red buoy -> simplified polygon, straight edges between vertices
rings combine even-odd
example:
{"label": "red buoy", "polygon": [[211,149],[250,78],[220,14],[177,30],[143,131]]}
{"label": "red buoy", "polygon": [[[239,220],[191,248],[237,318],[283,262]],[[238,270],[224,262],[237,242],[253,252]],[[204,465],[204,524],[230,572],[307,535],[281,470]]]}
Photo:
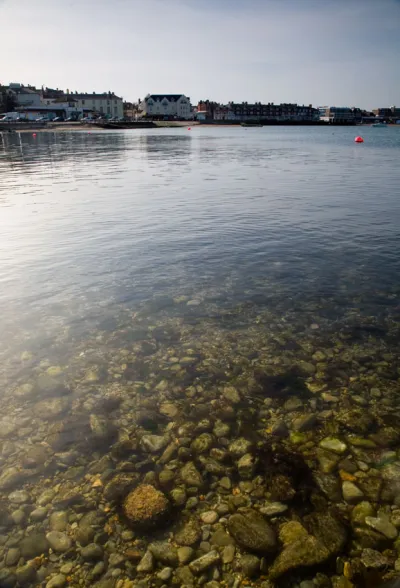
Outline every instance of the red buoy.
{"label": "red buoy", "polygon": [[38,135],[35,133],[33,133],[33,137],[36,137]]}
{"label": "red buoy", "polygon": [[359,143],[363,143],[364,141],[364,140],[361,136],[357,136],[355,139],[355,142]]}
{"label": "red buoy", "polygon": [[188,127],[189,132],[191,129],[191,127]]}

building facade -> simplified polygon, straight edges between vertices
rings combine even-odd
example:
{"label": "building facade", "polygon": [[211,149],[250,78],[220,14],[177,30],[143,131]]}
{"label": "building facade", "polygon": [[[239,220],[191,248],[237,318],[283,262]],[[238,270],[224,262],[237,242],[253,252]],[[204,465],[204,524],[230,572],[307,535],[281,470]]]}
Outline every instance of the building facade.
{"label": "building facade", "polygon": [[361,109],[352,107],[323,106],[324,107],[319,107],[319,116],[321,121],[327,122],[333,124],[353,124],[360,123],[362,119],[362,113]]}
{"label": "building facade", "polygon": [[395,106],[390,106],[392,107],[374,109],[373,112],[378,119],[383,120],[387,122],[391,122],[396,123],[400,118],[400,108],[396,108]]}
{"label": "building facade", "polygon": [[31,120],[35,120],[39,118],[43,118],[51,121],[58,117],[65,120],[79,121],[84,115],[83,109],[77,107],[73,102],[58,102],[56,101],[51,105],[43,104],[40,106],[34,106],[18,107],[17,111],[22,119]]}
{"label": "building facade", "polygon": [[190,98],[182,94],[181,95],[159,94],[148,94],[143,101],[140,102],[139,107],[142,116],[149,118],[162,119],[178,119],[189,120],[193,118],[192,105],[191,107]]}
{"label": "building facade", "polygon": [[124,102],[123,104],[124,114],[124,118],[131,120],[137,120],[139,113],[138,107],[138,103],[132,102]]}
{"label": "building facade", "polygon": [[87,112],[91,112],[97,115],[101,115],[108,118],[123,118],[124,114],[123,103],[123,99],[112,92],[100,93],[78,93],[76,92],[69,95],[77,104],[77,107]]}
{"label": "building facade", "polygon": [[14,98],[17,107],[39,107],[41,104],[41,96],[39,91],[35,87],[31,86],[25,86],[20,83],[10,83],[7,89],[8,94]]}
{"label": "building facade", "polygon": [[245,102],[241,103],[229,103],[228,107],[234,114],[236,120],[246,121],[251,120],[258,120],[262,119],[280,122],[289,121],[308,121],[315,120],[318,112],[310,105],[306,106],[289,103],[276,104],[272,103],[263,104],[259,102],[252,104]]}
{"label": "building facade", "polygon": [[202,100],[198,102],[196,110],[196,119],[201,121],[212,120],[214,119],[216,109],[220,107],[218,103],[208,100]]}
{"label": "building facade", "polygon": [[258,102],[251,104],[246,102],[238,103],[231,102],[226,105],[219,104],[207,100],[198,102],[197,113],[198,120],[235,121],[239,122],[254,121],[273,121],[277,122],[292,121],[311,121],[318,120],[319,116],[318,110],[312,107],[312,105],[280,104],[269,103],[265,104]]}
{"label": "building facade", "polygon": [[102,116],[108,118],[123,118],[124,112],[123,101],[121,97],[117,96],[112,92],[104,93],[82,93],[66,91],[44,88],[41,93],[42,103],[48,106],[54,104],[64,102],[73,102],[76,107],[86,114],[92,114],[96,116]]}

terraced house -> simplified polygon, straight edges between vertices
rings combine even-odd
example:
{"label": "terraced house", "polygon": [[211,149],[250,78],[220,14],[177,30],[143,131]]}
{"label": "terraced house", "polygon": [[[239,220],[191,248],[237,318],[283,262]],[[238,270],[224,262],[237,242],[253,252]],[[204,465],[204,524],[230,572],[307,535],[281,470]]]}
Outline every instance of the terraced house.
{"label": "terraced house", "polygon": [[77,102],[77,106],[84,110],[91,111],[98,114],[104,115],[109,118],[114,117],[123,118],[124,114],[123,103],[123,99],[112,92],[106,92],[104,93],[78,93],[72,94],[73,99]]}

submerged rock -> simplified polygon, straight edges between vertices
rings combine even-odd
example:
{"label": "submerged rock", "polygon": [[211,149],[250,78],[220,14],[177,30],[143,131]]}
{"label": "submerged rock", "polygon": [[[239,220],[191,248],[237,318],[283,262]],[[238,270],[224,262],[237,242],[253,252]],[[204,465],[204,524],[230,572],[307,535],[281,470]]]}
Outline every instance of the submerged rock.
{"label": "submerged rock", "polygon": [[106,500],[111,501],[117,501],[123,498],[138,484],[140,477],[137,473],[124,472],[120,472],[115,475],[110,481],[105,484],[104,489],[104,496]]}
{"label": "submerged rock", "polygon": [[31,559],[47,552],[49,548],[49,544],[44,533],[38,532],[34,532],[22,539],[20,545],[21,555],[26,559]]}
{"label": "submerged rock", "polygon": [[239,393],[234,387],[230,386],[226,386],[223,391],[223,397],[228,401],[233,404],[239,404],[241,399]]}
{"label": "submerged rock", "polygon": [[349,481],[345,481],[342,485],[342,489],[343,497],[346,502],[350,504],[355,504],[361,501],[364,497],[363,492],[353,483]]}
{"label": "submerged rock", "polygon": [[72,542],[70,538],[64,533],[60,531],[51,531],[45,536],[50,546],[53,550],[58,553],[63,553],[67,551],[71,548]]}
{"label": "submerged rock", "polygon": [[190,563],[189,567],[192,572],[197,575],[203,572],[220,561],[220,556],[218,552],[214,550],[195,560]]}
{"label": "submerged rock", "polygon": [[287,505],[279,502],[273,502],[269,503],[265,503],[264,507],[261,507],[260,512],[264,515],[270,517],[274,517],[283,514],[286,510],[287,512],[288,507]]}
{"label": "submerged rock", "polygon": [[366,525],[377,531],[382,534],[389,539],[393,540],[397,538],[398,534],[398,531],[394,525],[390,521],[388,517],[384,515],[380,515],[376,517],[368,516],[365,517],[365,521]]}
{"label": "submerged rock", "polygon": [[229,450],[230,454],[234,457],[239,458],[248,453],[249,453],[252,447],[252,442],[248,440],[243,437],[241,437],[232,442],[229,446]]}
{"label": "submerged rock", "polygon": [[[269,571],[271,578],[276,579],[290,571],[303,567],[311,567],[322,563],[330,557],[330,554],[326,547],[315,538],[307,533],[306,529],[296,529],[295,533],[291,528],[289,533],[285,532],[290,530],[284,527],[295,525],[301,527],[300,523],[290,522],[281,526],[280,537],[284,544],[284,548],[274,562]],[[285,534],[291,535],[287,538]]]}
{"label": "submerged rock", "polygon": [[91,511],[83,515],[79,522],[75,537],[81,546],[86,546],[93,541],[96,533],[101,528],[104,523],[105,518],[105,514],[100,511]]}
{"label": "submerged rock", "polygon": [[115,437],[117,433],[117,429],[114,424],[109,421],[106,417],[100,416],[96,414],[92,414],[90,417],[90,429],[94,438],[100,441],[104,441],[109,442]]}
{"label": "submerged rock", "polygon": [[196,544],[200,540],[201,536],[201,529],[197,519],[193,517],[183,523],[178,529],[175,533],[174,537],[174,541],[179,545],[184,546],[192,546]]}
{"label": "submerged rock", "polygon": [[373,517],[375,514],[375,510],[371,503],[366,501],[362,501],[354,507],[351,513],[351,521],[354,526],[361,525],[365,525],[366,517]]}
{"label": "submerged rock", "polygon": [[203,479],[200,473],[195,466],[194,462],[187,462],[181,470],[181,476],[182,480],[187,486],[192,487],[201,487],[203,484]]}
{"label": "submerged rock", "polygon": [[231,516],[228,521],[228,528],[229,532],[234,538],[240,546],[251,551],[259,553],[270,553],[276,551],[277,547],[277,542],[275,533],[266,521],[263,516],[253,509],[248,508],[243,510],[238,513]]}
{"label": "submerged rock", "polygon": [[0,476],[0,491],[8,490],[21,485],[29,476],[27,472],[19,469],[15,467],[11,467],[3,470]]}
{"label": "submerged rock", "polygon": [[71,405],[70,399],[66,397],[57,397],[40,401],[34,406],[33,411],[34,415],[44,420],[50,420],[56,418],[66,412],[70,409]]}
{"label": "submerged rock", "polygon": [[312,414],[308,414],[300,416],[294,419],[292,423],[293,430],[299,432],[303,432],[308,431],[314,429],[317,423],[317,419],[316,415]]}
{"label": "submerged rock", "polygon": [[165,565],[169,565],[176,568],[179,564],[178,551],[176,547],[167,542],[163,542],[154,542],[149,545],[149,550],[153,555],[156,561],[163,563]]}
{"label": "submerged rock", "polygon": [[123,506],[125,515],[131,523],[146,527],[155,525],[165,518],[169,511],[170,503],[164,494],[150,485],[140,485],[128,495]]}
{"label": "submerged rock", "polygon": [[144,435],[141,440],[141,444],[144,451],[151,453],[157,453],[164,449],[168,443],[168,439],[162,436],[154,435]]}
{"label": "submerged rock", "polygon": [[149,551],[146,551],[146,552],[140,561],[137,567],[137,571],[140,573],[148,573],[153,571],[155,562],[153,554]]}
{"label": "submerged rock", "polygon": [[274,562],[270,570],[271,578],[276,579],[290,571],[298,568],[315,566],[324,562],[341,551],[347,538],[345,528],[329,513],[315,513],[304,518],[308,528],[295,521],[285,523],[280,527],[279,536],[284,546],[283,550]]}
{"label": "submerged rock", "polygon": [[319,444],[322,448],[335,453],[341,454],[345,452],[346,452],[347,448],[346,444],[340,440],[335,438],[330,437],[326,437]]}
{"label": "submerged rock", "polygon": [[82,558],[86,561],[94,561],[103,559],[103,548],[99,545],[95,543],[91,543],[81,549],[81,554]]}
{"label": "submerged rock", "polygon": [[191,449],[194,453],[199,454],[207,453],[211,448],[214,442],[213,436],[207,433],[203,433],[196,438],[191,444]]}
{"label": "submerged rock", "polygon": [[249,480],[253,477],[255,470],[257,462],[256,458],[252,454],[248,453],[240,458],[237,465],[238,469],[239,475],[243,480]]}
{"label": "submerged rock", "polygon": [[368,548],[363,549],[361,556],[361,561],[364,566],[368,569],[385,569],[389,564],[388,558],[386,557],[378,551]]}

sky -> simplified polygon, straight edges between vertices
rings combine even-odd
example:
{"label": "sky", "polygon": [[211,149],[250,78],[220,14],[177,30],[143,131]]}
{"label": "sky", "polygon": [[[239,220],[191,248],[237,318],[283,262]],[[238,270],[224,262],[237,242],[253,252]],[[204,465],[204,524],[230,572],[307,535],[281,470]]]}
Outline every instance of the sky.
{"label": "sky", "polygon": [[112,91],[130,102],[151,93],[184,93],[196,104],[202,98],[225,103],[229,101],[296,102],[302,104],[359,106],[367,109],[400,104],[400,0],[0,0],[2,55],[0,67],[0,84],[15,82],[82,92]]}

